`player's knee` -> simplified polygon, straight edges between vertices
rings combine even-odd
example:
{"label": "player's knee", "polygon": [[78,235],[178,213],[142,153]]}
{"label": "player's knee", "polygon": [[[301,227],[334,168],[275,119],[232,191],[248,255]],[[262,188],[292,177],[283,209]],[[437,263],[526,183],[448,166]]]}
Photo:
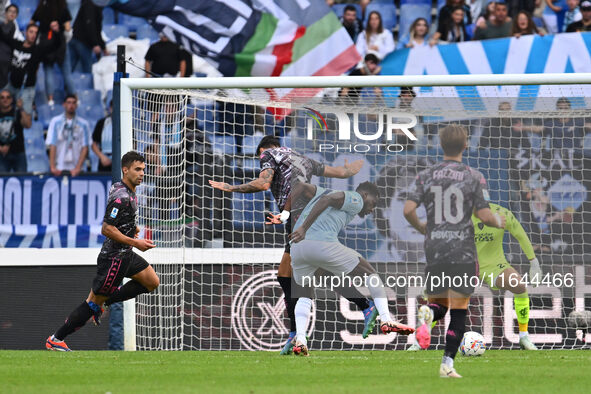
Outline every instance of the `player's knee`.
{"label": "player's knee", "polygon": [[520,284],[512,288],[511,291],[515,294],[522,294],[526,292],[527,290],[525,284],[521,283]]}

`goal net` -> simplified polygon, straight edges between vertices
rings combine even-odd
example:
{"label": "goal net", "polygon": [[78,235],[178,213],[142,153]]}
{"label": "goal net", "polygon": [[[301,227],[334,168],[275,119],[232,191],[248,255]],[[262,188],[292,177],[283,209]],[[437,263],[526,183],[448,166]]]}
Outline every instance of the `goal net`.
{"label": "goal net", "polygon": [[[284,226],[265,225],[266,212],[279,213],[271,191],[252,193],[226,193],[209,186],[209,179],[238,185],[258,178],[260,166],[255,150],[263,135],[277,135],[282,145],[330,167],[362,159],[362,171],[347,179],[313,177],[311,183],[336,190],[352,190],[363,181],[376,182],[382,194],[376,211],[364,218],[356,217],[340,235],[341,242],[357,251],[375,267],[386,285],[392,315],[408,325],[415,326],[417,307],[424,303],[423,287],[412,279],[425,273],[424,237],[408,224],[401,213],[405,199],[417,173],[443,159],[437,131],[452,123],[464,125],[470,138],[463,160],[486,177],[491,202],[511,210],[528,235],[542,268],[541,286],[527,288],[530,297],[529,334],[533,343],[544,349],[568,349],[580,347],[588,336],[584,319],[567,319],[571,312],[590,309],[591,273],[587,259],[591,246],[590,168],[591,148],[591,88],[580,80],[570,82],[564,77],[551,84],[540,84],[540,79],[492,77],[467,82],[449,75],[436,84],[427,78],[373,77],[344,77],[339,80],[316,78],[287,82],[281,78],[267,79],[268,85],[225,78],[217,88],[212,81],[194,79],[149,81],[123,79],[122,110],[122,141],[146,156],[146,176],[138,193],[140,197],[139,220],[145,236],[154,240],[158,247],[145,255],[160,276],[161,285],[154,293],[137,298],[135,331],[138,349],[203,350],[279,350],[287,339],[289,326],[276,273],[286,243]],[[375,334],[362,340],[363,316],[356,306],[328,289],[317,289],[309,331],[311,348],[326,350],[373,349],[380,350],[405,349],[413,337]],[[482,333],[491,348],[518,348],[518,322],[511,292],[491,289],[486,283],[477,287],[470,304],[466,329]],[[505,233],[503,244],[507,261],[521,274],[529,273],[529,263],[517,240]],[[432,347],[443,348],[449,316],[433,328]],[[419,217],[425,219],[424,207],[419,208]]]}

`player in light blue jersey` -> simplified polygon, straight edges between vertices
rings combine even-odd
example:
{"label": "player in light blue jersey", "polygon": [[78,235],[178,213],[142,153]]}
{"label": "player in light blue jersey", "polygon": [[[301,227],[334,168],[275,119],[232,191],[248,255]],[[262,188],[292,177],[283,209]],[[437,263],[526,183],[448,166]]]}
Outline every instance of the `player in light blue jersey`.
{"label": "player in light blue jersey", "polygon": [[388,302],[381,279],[373,267],[355,251],[340,243],[337,236],[356,215],[363,217],[375,210],[379,197],[378,187],[374,184],[366,181],[357,187],[356,191],[333,191],[301,182],[293,192],[296,196],[303,192],[310,200],[297,221],[290,237],[292,244],[291,250],[293,275],[295,282],[306,289],[308,297],[300,297],[295,307],[296,335],[293,351],[296,355],[308,355],[306,332],[311,311],[312,278],[320,270],[327,271],[342,278],[346,276],[351,278],[360,277],[368,288],[377,308],[381,322],[381,329],[383,333],[396,332],[407,335],[415,330],[394,321],[389,313]]}

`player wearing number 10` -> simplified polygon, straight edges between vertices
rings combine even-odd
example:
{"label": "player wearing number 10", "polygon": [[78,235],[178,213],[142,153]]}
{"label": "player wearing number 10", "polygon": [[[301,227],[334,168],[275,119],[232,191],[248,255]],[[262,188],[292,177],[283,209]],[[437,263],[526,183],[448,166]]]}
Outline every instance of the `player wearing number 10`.
{"label": "player wearing number 10", "polygon": [[[420,326],[417,330],[416,337],[422,348],[429,346],[431,325],[433,321],[442,319],[449,308],[451,317],[446,333],[445,351],[440,368],[440,376],[446,378],[461,378],[454,368],[454,359],[465,331],[465,322],[470,296],[474,291],[475,279],[478,269],[476,248],[474,242],[474,228],[471,218],[473,213],[486,225],[503,228],[505,224],[503,216],[493,215],[489,207],[486,181],[481,173],[462,163],[462,155],[467,145],[467,132],[461,125],[449,125],[439,131],[439,136],[445,160],[419,173],[405,203],[404,214],[409,223],[425,236],[426,275],[427,281],[426,288],[429,304],[420,307],[418,317]],[[420,203],[425,205],[427,212],[427,223],[420,222],[415,211]]]}

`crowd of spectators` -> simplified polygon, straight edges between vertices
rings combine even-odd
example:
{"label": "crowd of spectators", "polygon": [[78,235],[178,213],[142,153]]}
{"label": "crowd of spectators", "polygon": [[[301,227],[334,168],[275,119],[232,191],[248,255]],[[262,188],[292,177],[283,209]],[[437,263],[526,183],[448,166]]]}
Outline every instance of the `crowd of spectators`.
{"label": "crowd of spectators", "polygon": [[[0,0],[0,102],[0,171],[27,172],[23,131],[40,120],[38,107],[40,102],[53,109],[45,124],[45,138],[49,171],[54,174],[68,173],[74,176],[91,168],[88,158],[92,156],[95,160],[94,170],[111,171],[112,138],[111,103],[104,98],[101,104],[102,114],[91,119],[79,114],[81,108],[88,108],[78,99],[79,89],[75,73],[91,74],[93,62],[108,54],[103,30],[103,9],[90,0],[81,0],[76,10],[70,9],[66,0],[12,0]],[[382,60],[396,50],[476,40],[549,33],[586,31],[591,29],[591,0],[512,0],[492,2],[485,0],[447,0],[444,4],[434,1],[428,15],[417,17],[401,32],[402,24],[392,25],[391,18],[385,17],[372,5],[381,4],[401,8],[400,2],[378,0],[336,1],[326,0],[330,6],[348,3],[337,13],[363,60],[350,71],[349,75],[372,75],[380,73]],[[174,76],[185,77],[193,75],[192,55],[161,33],[158,40],[153,40],[145,56],[145,77]],[[228,114],[240,114],[241,108],[223,108],[220,133],[239,134],[237,152],[242,153],[242,135],[250,135],[253,130],[235,131],[236,124],[242,124],[240,119],[227,119]],[[35,3],[26,24],[18,23],[19,5]],[[341,89],[339,96],[354,100],[359,99],[361,88]],[[530,134],[540,125],[526,125]],[[518,125],[511,129],[517,132]]]}

